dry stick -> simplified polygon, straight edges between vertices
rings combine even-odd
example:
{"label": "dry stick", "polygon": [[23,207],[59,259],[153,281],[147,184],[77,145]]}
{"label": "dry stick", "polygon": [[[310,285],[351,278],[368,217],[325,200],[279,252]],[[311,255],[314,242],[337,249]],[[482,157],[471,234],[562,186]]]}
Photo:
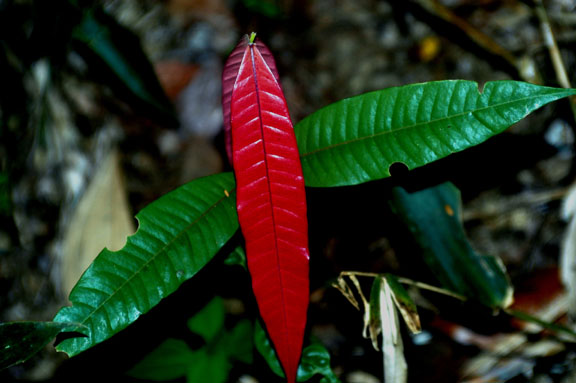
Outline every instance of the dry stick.
{"label": "dry stick", "polygon": [[565,88],[571,88],[570,80],[569,79],[552,29],[549,18],[541,0],[534,0],[536,6],[535,11],[540,23],[540,25],[545,44],[549,51],[556,75],[557,80],[560,85]]}
{"label": "dry stick", "polygon": [[[546,9],[544,8],[542,0],[534,0],[535,4],[535,12],[539,20],[544,42],[549,51],[550,55],[559,85],[565,88],[572,88],[563,60],[556,41]],[[576,120],[576,97],[570,97],[569,100],[574,119]]]}
{"label": "dry stick", "polygon": [[499,57],[504,60],[507,64],[516,69],[519,77],[528,82],[535,83],[540,83],[540,75],[536,71],[534,62],[530,57],[526,56],[518,58],[511,52],[497,42],[491,37],[462,18],[457,15],[437,0],[413,0],[427,12],[439,18],[460,30],[479,47],[490,54]]}

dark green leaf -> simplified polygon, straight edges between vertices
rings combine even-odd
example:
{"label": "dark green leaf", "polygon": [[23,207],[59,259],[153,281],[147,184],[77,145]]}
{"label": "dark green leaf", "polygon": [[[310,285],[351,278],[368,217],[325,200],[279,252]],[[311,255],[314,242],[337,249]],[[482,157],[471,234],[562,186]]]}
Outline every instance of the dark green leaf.
{"label": "dark green leaf", "polygon": [[141,379],[145,379],[157,381],[172,380],[179,378],[186,375],[190,365],[193,363],[195,354],[183,340],[171,339],[166,340],[150,353],[128,372],[128,375]]}
{"label": "dark green leaf", "polygon": [[0,216],[7,216],[11,215],[12,207],[10,191],[9,181],[7,172],[0,172]]}
{"label": "dark green leaf", "polygon": [[224,263],[227,265],[238,265],[244,268],[245,269],[247,269],[246,256],[246,254],[244,248],[240,246],[238,246],[225,258]]}
{"label": "dark green leaf", "polygon": [[306,382],[314,376],[318,374],[323,377],[322,381],[332,383],[337,383],[339,380],[331,369],[330,362],[330,355],[327,349],[322,345],[318,343],[313,343],[304,349],[300,365],[299,367],[297,381],[300,382]]}
{"label": "dark green leaf", "polygon": [[[0,324],[0,337],[1,341],[0,348],[0,370],[4,369],[13,365],[24,362],[38,352],[45,346],[54,339],[55,336],[62,332],[79,332],[85,330],[77,324],[71,323],[47,322],[12,322]],[[83,336],[79,333],[78,336]]]}
{"label": "dark green leaf", "polygon": [[104,249],[84,274],[69,296],[73,306],[64,308],[56,315],[55,322],[76,322],[88,327],[91,333],[88,338],[65,340],[57,348],[71,355],[75,355],[112,336],[127,326],[153,307],[199,271],[233,235],[238,227],[235,205],[234,181],[231,173],[224,173],[195,180],[169,193],[147,206],[137,216],[140,224],[138,232],[129,238],[124,248],[117,252]]}
{"label": "dark green leaf", "polygon": [[369,315],[369,320],[368,324],[369,336],[372,342],[374,349],[378,351],[380,349],[378,345],[378,337],[382,330],[382,326],[380,312],[380,304],[381,306],[380,298],[382,283],[386,283],[380,275],[374,278],[370,294]]}
{"label": "dark green leaf", "polygon": [[226,383],[228,380],[228,375],[232,366],[228,359],[227,355],[223,353],[208,354],[206,347],[201,349],[194,351],[193,360],[189,365],[189,368],[187,374],[187,382],[190,383],[206,382],[215,383]]}
{"label": "dark green leaf", "polygon": [[253,360],[253,344],[254,346],[253,337],[252,322],[246,319],[239,322],[230,332],[223,341],[221,347],[226,350],[230,357],[246,364],[251,364]]}
{"label": "dark green leaf", "polygon": [[154,111],[157,115],[174,120],[174,114],[172,105],[165,94],[157,78],[154,70],[147,56],[143,51],[136,35],[116,22],[115,19],[99,8],[86,8],[82,13],[82,19],[73,32],[73,38],[80,53],[87,57],[87,61],[93,62],[93,56],[100,59],[111,75],[106,78],[107,85],[123,94],[127,90],[129,95],[140,103],[141,109],[145,111],[150,110]]}
{"label": "dark green leaf", "polygon": [[[202,336],[207,343],[197,350],[191,350],[184,340],[168,339],[138,363],[128,374],[141,379],[158,380],[173,380],[187,375],[190,382],[200,381],[217,382],[226,380],[233,359],[246,363],[252,363],[252,333],[251,322],[247,320],[241,321],[229,333],[224,326],[225,313],[222,298],[217,296],[200,311],[188,321],[188,326],[191,331]],[[212,368],[216,368],[220,371],[208,371]],[[208,380],[193,380],[203,377]]]}
{"label": "dark green leaf", "polygon": [[422,190],[411,194],[399,187],[393,189],[393,198],[390,203],[397,216],[406,223],[422,252],[424,259],[435,275],[445,288],[490,306],[505,307],[511,303],[512,289],[503,266],[497,258],[477,254],[472,248],[468,241],[461,223],[460,193],[456,187],[448,182],[440,185]]}
{"label": "dark green leaf", "polygon": [[281,16],[282,12],[281,8],[277,5],[277,0],[243,0],[244,5],[252,12],[259,13],[267,17],[274,18]]}
{"label": "dark green leaf", "polygon": [[576,94],[576,90],[551,88],[513,81],[486,82],[483,92],[479,93],[477,83],[463,80],[453,80],[424,83],[390,88],[361,95],[334,103],[310,115],[295,126],[306,186],[324,187],[356,184],[390,176],[389,168],[393,163],[401,162],[411,169],[421,166],[483,142],[493,135],[500,133],[532,112],[546,104],[564,97]]}
{"label": "dark green leaf", "polygon": [[256,320],[254,328],[254,343],[257,350],[260,354],[265,360],[268,364],[272,371],[277,375],[284,378],[285,376],[272,344],[266,332],[260,323]]}
{"label": "dark green leaf", "polygon": [[[321,382],[334,383],[340,382],[330,367],[330,355],[327,349],[322,345],[318,343],[313,343],[304,348],[298,371],[297,382],[306,382],[315,375],[320,374],[322,378]],[[265,331],[258,321],[254,328],[254,340],[256,348],[266,361],[273,372],[284,379],[285,376],[277,357],[276,353]]]}
{"label": "dark green leaf", "polygon": [[204,339],[206,343],[211,343],[216,337],[223,330],[225,317],[225,310],[223,305],[223,301],[221,297],[215,297],[208,303],[198,313],[188,320],[187,324],[189,329],[193,332],[199,335]]}

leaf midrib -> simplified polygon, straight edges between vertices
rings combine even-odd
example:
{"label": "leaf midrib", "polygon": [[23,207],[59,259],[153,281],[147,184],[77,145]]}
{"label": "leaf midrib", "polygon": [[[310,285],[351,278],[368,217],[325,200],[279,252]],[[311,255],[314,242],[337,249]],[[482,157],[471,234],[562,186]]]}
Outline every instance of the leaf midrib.
{"label": "leaf midrib", "polygon": [[[262,108],[260,100],[260,91],[258,81],[258,76],[254,54],[254,44],[250,44],[250,50],[253,75],[257,104],[259,120],[260,132],[262,139],[262,144],[266,174],[266,183],[270,201],[271,218],[274,236],[276,263],[277,267],[278,279],[281,287],[280,292],[281,308],[284,328],[287,328],[289,321],[286,306],[287,305],[286,298],[284,291],[285,284],[282,272],[281,261],[279,246],[279,239],[277,229],[275,207],[270,177],[270,169],[267,148],[264,131],[264,127],[262,115]],[[262,56],[262,60],[267,66],[266,62]],[[269,67],[266,68],[271,72],[272,72]],[[274,78],[273,72],[272,77]]]}

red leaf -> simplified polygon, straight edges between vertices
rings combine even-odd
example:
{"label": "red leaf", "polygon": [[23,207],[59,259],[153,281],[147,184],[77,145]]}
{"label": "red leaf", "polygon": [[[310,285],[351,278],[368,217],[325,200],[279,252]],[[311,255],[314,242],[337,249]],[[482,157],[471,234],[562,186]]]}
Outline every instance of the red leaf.
{"label": "red leaf", "polygon": [[[232,54],[224,75],[224,82],[236,77],[230,97],[230,119],[233,159],[237,188],[237,207],[240,225],[246,242],[247,260],[252,279],[253,289],[261,314],[285,371],[288,382],[295,382],[302,347],[309,296],[308,263],[309,259],[305,191],[297,144],[285,99],[280,86],[272,57],[262,43],[246,39],[239,44]],[[233,76],[232,68],[237,68],[237,76]]]}
{"label": "red leaf", "polygon": [[[223,70],[222,93],[222,98],[223,108],[226,149],[229,160],[232,163],[233,158],[232,153],[232,140],[230,120],[230,109],[232,94],[242,61],[246,47],[249,43],[249,37],[245,36],[230,54]],[[280,83],[275,61],[272,54],[269,50],[260,40],[256,39],[255,44],[278,83]]]}

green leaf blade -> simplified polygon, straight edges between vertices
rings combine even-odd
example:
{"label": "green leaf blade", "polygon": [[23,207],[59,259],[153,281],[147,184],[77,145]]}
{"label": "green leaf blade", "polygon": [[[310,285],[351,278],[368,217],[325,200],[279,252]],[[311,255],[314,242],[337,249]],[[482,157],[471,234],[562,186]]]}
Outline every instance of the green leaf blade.
{"label": "green leaf blade", "polygon": [[513,81],[498,81],[486,83],[483,93],[479,92],[477,83],[463,80],[448,80],[396,87],[368,93],[334,103],[307,117],[295,126],[306,186],[323,187],[353,185],[390,176],[390,165],[401,162],[411,169],[421,166],[483,142],[506,129],[540,107],[564,97],[576,94],[576,90],[551,88]]}
{"label": "green leaf blade", "polygon": [[28,321],[24,322],[12,322],[0,324],[0,370],[24,362],[38,352],[51,341],[57,335],[62,332],[75,332],[84,331],[85,329],[75,323],[37,322]]}
{"label": "green leaf blade", "polygon": [[[81,19],[74,29],[72,39],[78,52],[93,65],[102,65],[109,71],[108,84],[120,94],[124,94],[144,112],[166,119],[170,122],[175,123],[173,106],[164,91],[158,79],[151,63],[141,46],[139,39],[133,32],[119,24],[115,19],[98,6],[83,11]],[[95,61],[96,58],[102,62]]]}
{"label": "green leaf blade", "polygon": [[84,274],[69,296],[73,306],[61,309],[54,320],[58,322],[75,322],[87,326],[91,332],[88,338],[69,339],[61,343],[57,348],[73,356],[107,339],[130,324],[179,287],[181,283],[192,277],[208,262],[236,231],[238,226],[233,193],[234,181],[232,174],[224,173],[195,180],[167,194],[146,207],[137,215],[140,225],[136,234],[130,237],[122,250],[115,252],[104,249]]}
{"label": "green leaf blade", "polygon": [[194,353],[183,340],[168,338],[142,360],[131,369],[129,370],[128,375],[141,379],[145,379],[157,381],[162,381],[178,379],[186,374],[191,363],[193,361]]}
{"label": "green leaf blade", "polygon": [[[306,382],[316,375],[322,376],[321,382],[332,383],[339,383],[340,381],[330,366],[330,353],[323,345],[317,342],[313,342],[304,348],[300,362],[297,377],[297,382]],[[256,349],[264,359],[272,371],[281,378],[286,378],[274,348],[266,332],[262,327],[259,322],[256,322],[254,328],[254,344]]]}
{"label": "green leaf blade", "polygon": [[223,299],[220,297],[216,297],[206,304],[206,306],[187,321],[187,325],[189,330],[201,336],[204,340],[208,344],[214,341],[218,334],[221,333],[224,326],[225,316],[225,309],[223,303]]}

